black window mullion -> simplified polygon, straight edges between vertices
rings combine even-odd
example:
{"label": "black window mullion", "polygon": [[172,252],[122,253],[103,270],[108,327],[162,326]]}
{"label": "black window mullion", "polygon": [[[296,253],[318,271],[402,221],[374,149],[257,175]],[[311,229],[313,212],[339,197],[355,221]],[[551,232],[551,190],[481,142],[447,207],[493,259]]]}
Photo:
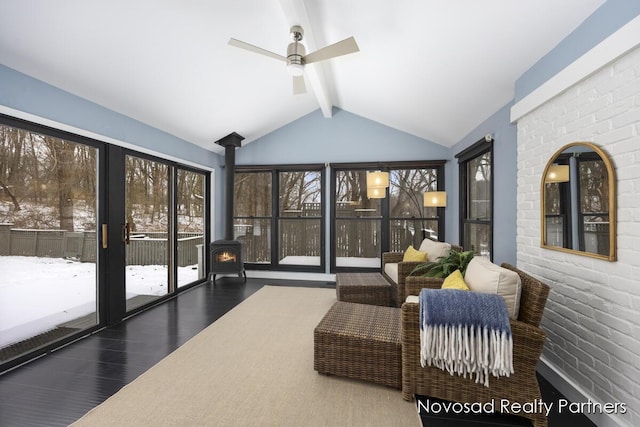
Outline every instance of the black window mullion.
{"label": "black window mullion", "polygon": [[277,169],[272,171],[272,186],[271,203],[272,207],[271,226],[272,233],[271,234],[271,266],[273,267],[279,265],[279,226],[280,208],[279,197],[280,193],[279,176],[279,172]]}

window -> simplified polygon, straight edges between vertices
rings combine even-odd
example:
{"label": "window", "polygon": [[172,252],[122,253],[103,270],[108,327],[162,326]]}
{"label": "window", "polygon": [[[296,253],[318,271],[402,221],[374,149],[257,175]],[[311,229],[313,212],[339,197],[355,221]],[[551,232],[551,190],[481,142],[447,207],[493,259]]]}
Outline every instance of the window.
{"label": "window", "polygon": [[462,245],[467,250],[473,249],[478,254],[492,258],[493,246],[493,185],[492,176],[493,158],[492,143],[484,138],[456,156],[459,163],[460,189],[460,232]]}
{"label": "window", "polygon": [[321,240],[322,234],[322,205],[321,201],[322,189],[322,171],[278,171],[279,197],[278,227],[279,233],[278,249],[279,253],[278,262],[282,265],[308,265],[321,266],[321,255],[320,251],[323,246]]}
{"label": "window", "polygon": [[438,168],[407,168],[391,170],[390,175],[389,200],[390,207],[389,212],[390,234],[389,250],[393,252],[405,251],[410,244],[417,248],[425,237],[438,240],[439,234],[443,234],[444,228],[440,226],[440,219],[436,207],[423,207],[423,196],[425,192],[438,190]]}
{"label": "window", "polygon": [[333,262],[336,267],[356,267],[375,268],[380,266],[382,206],[382,199],[372,198],[367,198],[366,177],[367,169],[347,169],[335,171],[335,186],[333,207],[335,212],[333,256]]}
{"label": "window", "polygon": [[[382,165],[376,164],[342,164],[332,165],[332,215],[334,219],[332,226],[332,272],[337,268],[358,268],[367,269],[380,268],[382,252],[393,251],[404,251],[411,243],[417,248],[425,237],[444,240],[444,216],[438,216],[437,208],[423,208],[423,192],[444,189],[443,170],[444,161],[433,162],[399,162]],[[367,198],[366,173],[383,169],[389,172],[390,182],[384,198]]]}
{"label": "window", "polygon": [[243,253],[245,262],[255,269],[268,268],[303,271],[322,271],[324,264],[324,208],[323,197],[324,165],[304,165],[302,166],[281,166],[237,167],[235,176],[234,207],[234,238],[243,242]]}
{"label": "window", "polygon": [[256,171],[239,172],[236,168],[234,195],[234,239],[242,242],[244,261],[250,264],[271,264],[271,258],[272,180],[272,172]]}

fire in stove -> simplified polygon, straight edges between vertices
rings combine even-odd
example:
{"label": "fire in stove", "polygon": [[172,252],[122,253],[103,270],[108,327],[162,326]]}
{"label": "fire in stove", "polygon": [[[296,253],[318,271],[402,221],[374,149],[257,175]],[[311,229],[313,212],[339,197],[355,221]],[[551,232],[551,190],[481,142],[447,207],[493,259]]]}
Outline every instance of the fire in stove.
{"label": "fire in stove", "polygon": [[224,251],[222,252],[217,254],[217,261],[220,262],[236,262],[236,254],[230,252]]}

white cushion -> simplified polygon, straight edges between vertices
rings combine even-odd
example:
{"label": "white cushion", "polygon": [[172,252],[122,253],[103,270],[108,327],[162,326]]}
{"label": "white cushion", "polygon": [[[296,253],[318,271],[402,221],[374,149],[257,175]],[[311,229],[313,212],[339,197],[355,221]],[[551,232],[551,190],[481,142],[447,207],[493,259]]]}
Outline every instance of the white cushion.
{"label": "white cushion", "polygon": [[521,291],[521,282],[520,277],[516,272],[499,266],[491,262],[488,258],[481,256],[475,256],[468,265],[464,279],[471,291],[496,294],[501,295],[505,301],[510,319],[517,319],[519,310]]}
{"label": "white cushion", "polygon": [[406,297],[406,302],[409,303],[419,303],[419,297],[414,295],[410,295]]}
{"label": "white cushion", "polygon": [[398,282],[398,263],[386,263],[384,266],[384,271],[386,275],[390,278],[397,284]]}
{"label": "white cushion", "polygon": [[438,257],[443,257],[448,255],[451,248],[451,244],[444,242],[440,242],[434,241],[426,237],[420,245],[419,251],[427,253],[427,261],[437,261]]}

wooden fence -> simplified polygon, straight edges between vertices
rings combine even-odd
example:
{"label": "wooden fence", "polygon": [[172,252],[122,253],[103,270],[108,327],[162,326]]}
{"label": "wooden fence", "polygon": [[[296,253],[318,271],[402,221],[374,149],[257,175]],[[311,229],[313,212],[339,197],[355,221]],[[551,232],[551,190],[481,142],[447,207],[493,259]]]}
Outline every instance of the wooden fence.
{"label": "wooden fence", "polygon": [[[61,230],[36,230],[11,228],[11,224],[0,224],[0,255],[33,256],[77,259],[83,262],[95,262],[97,245],[95,231],[69,232]],[[380,256],[380,221],[361,220],[338,220],[336,226],[336,244],[336,257],[375,258]],[[279,252],[280,260],[289,255],[310,256],[320,256],[321,221],[314,219],[283,218],[279,226]],[[168,262],[167,233],[155,232],[133,234],[126,251],[127,265],[164,265]],[[257,263],[269,262],[271,254],[271,231],[267,222],[253,226],[245,225],[235,230],[237,237],[243,244],[244,262]],[[178,233],[178,266],[198,265],[198,251],[203,249],[204,242],[203,235],[196,233]],[[423,238],[423,234],[416,224],[416,229],[410,228],[403,222],[391,226],[390,245],[391,251],[404,251],[410,243],[418,247]]]}
{"label": "wooden fence", "polygon": [[[61,230],[12,229],[10,224],[0,224],[0,256],[30,256],[60,258],[72,258],[84,262],[95,262],[97,250],[96,231],[72,232]],[[127,247],[127,265],[165,265],[168,260],[167,233],[154,233],[138,233],[130,239],[130,243]],[[198,264],[198,254],[199,246],[204,244],[203,234],[194,233],[178,233],[178,257],[177,262],[180,267]]]}
{"label": "wooden fence", "polygon": [[[370,258],[380,257],[381,238],[379,221],[356,220],[338,220],[336,226],[336,237],[335,245],[337,257]],[[281,221],[279,228],[279,254],[280,260],[289,255],[310,256],[320,256],[321,243],[320,220],[292,219],[287,218]],[[271,254],[271,230],[267,222],[262,223],[257,222],[253,225],[244,224],[236,227],[234,231],[237,239],[243,243],[244,262],[252,263],[269,263]],[[390,231],[390,251],[404,251],[411,244],[418,248],[424,237],[421,227],[409,228],[402,220],[402,224],[392,224]]]}

